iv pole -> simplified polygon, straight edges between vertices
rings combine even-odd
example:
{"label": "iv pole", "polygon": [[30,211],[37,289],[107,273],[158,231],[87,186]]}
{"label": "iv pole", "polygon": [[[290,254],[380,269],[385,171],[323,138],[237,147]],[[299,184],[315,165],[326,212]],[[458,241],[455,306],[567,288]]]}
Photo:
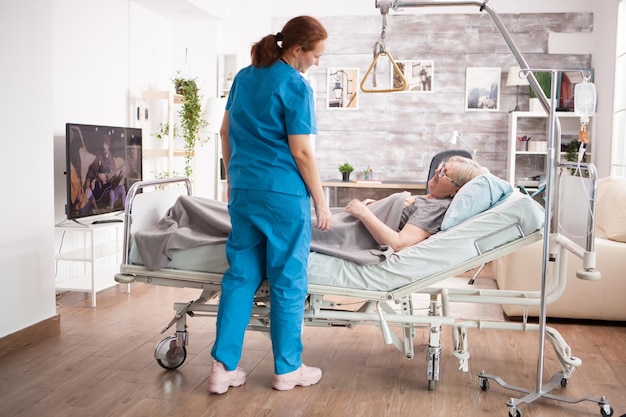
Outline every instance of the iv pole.
{"label": "iv pole", "polygon": [[[584,401],[591,401],[599,404],[601,415],[607,417],[613,415],[613,410],[604,396],[599,399],[587,397],[575,400],[549,394],[557,385],[565,386],[567,380],[563,376],[563,372],[558,372],[544,387],[543,382],[544,353],[546,329],[546,294],[547,264],[550,258],[550,240],[552,233],[558,233],[557,222],[551,223],[553,215],[554,183],[556,176],[556,167],[560,164],[556,157],[555,147],[560,140],[561,132],[560,123],[555,113],[556,103],[557,74],[564,70],[535,70],[531,69],[498,15],[488,4],[488,0],[479,1],[469,0],[440,0],[418,1],[386,0],[375,0],[375,7],[383,9],[391,8],[396,11],[399,7],[477,6],[481,12],[487,11],[496,26],[519,64],[522,73],[526,75],[531,88],[536,94],[543,108],[549,115],[549,124],[546,172],[546,189],[541,286],[541,295],[536,389],[532,391],[524,388],[511,386],[505,383],[501,378],[481,373],[479,377],[481,389],[486,390],[488,386],[487,379],[492,379],[505,388],[528,394],[523,399],[511,399],[506,403],[509,407],[509,417],[521,417],[521,411],[516,407],[522,403],[530,403],[542,397],[570,403],[576,403]],[[585,271],[580,271],[579,276],[587,275],[599,279],[599,273],[595,271],[593,240],[594,235],[593,224],[595,219],[594,208],[596,186],[595,181],[595,167],[590,164],[589,172],[594,184],[591,191],[592,213],[589,224],[590,230],[590,236],[587,240],[584,263]],[[533,71],[551,72],[551,99],[550,103],[535,77]]]}

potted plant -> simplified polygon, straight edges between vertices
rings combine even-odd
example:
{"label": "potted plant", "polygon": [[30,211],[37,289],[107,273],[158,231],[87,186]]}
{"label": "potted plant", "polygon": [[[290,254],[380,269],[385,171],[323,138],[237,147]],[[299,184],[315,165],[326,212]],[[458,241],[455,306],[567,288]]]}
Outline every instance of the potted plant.
{"label": "potted plant", "polygon": [[[199,133],[201,129],[207,126],[207,122],[202,116],[201,96],[195,79],[189,79],[178,76],[173,80],[176,93],[182,95],[182,105],[178,113],[180,118],[181,132],[184,141],[185,159],[185,175],[190,178],[193,170],[192,165],[192,159],[194,155],[194,151],[197,144],[203,145],[209,138],[201,139]],[[175,125],[172,132],[177,136],[177,129]],[[166,126],[167,130],[165,134],[169,131],[169,126]]]}
{"label": "potted plant", "polygon": [[[535,72],[534,75],[539,85],[544,93],[548,99],[550,99],[551,93],[551,72]],[[536,112],[543,111],[543,108],[540,102],[538,97],[531,87],[529,94],[530,101],[529,104],[529,111]]]}
{"label": "potted plant", "polygon": [[[564,154],[564,159],[570,162],[576,162],[578,159],[578,154],[581,142],[577,140],[573,140],[566,144],[561,144],[561,150]],[[589,174],[587,170],[580,170],[580,176],[588,178]],[[569,168],[569,174],[574,175],[578,169],[574,168]],[[581,162],[585,163],[588,159],[588,155],[585,154]]]}
{"label": "potted plant", "polygon": [[224,81],[223,86],[223,90],[227,92],[229,91],[232,86],[233,82],[233,77],[234,77],[232,72],[229,72]]}
{"label": "potted plant", "polygon": [[349,181],[350,173],[355,169],[352,165],[347,162],[343,163],[345,164],[340,165],[338,169],[342,173],[342,177],[343,181],[347,182]]}

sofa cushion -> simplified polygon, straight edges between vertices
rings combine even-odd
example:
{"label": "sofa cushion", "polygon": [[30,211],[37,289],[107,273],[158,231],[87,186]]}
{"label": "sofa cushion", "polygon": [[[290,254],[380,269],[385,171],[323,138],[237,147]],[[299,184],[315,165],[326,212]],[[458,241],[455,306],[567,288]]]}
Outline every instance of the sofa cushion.
{"label": "sofa cushion", "polygon": [[597,226],[605,233],[603,233],[608,239],[620,242],[626,242],[626,178],[613,176],[603,178],[598,181],[598,188],[596,220]]}
{"label": "sofa cushion", "polygon": [[[575,273],[584,266],[581,259],[568,251],[567,262],[566,284],[562,295],[557,298],[558,290],[548,290],[547,316],[559,318],[622,321],[626,321],[626,304],[623,300],[626,289],[626,280],[623,273],[623,260],[626,256],[626,244],[610,240],[596,239],[595,246],[597,257],[596,268],[601,274],[601,280],[591,281],[577,278]],[[538,241],[494,261],[492,266],[499,290],[523,291],[527,292],[523,298],[537,297],[541,288],[543,241]],[[519,305],[503,305],[504,314],[513,317],[520,317],[526,314],[533,317],[540,316],[540,299],[535,304],[526,311],[526,307]],[[554,262],[548,262],[548,280],[554,279]]]}

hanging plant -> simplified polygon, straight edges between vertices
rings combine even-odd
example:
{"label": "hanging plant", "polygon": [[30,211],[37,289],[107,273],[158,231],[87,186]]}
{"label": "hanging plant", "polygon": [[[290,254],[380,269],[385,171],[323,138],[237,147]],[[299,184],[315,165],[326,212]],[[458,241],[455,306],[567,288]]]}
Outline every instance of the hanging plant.
{"label": "hanging plant", "polygon": [[[152,135],[159,139],[164,139],[170,135],[170,128],[169,123],[160,123],[159,128],[159,130],[155,133]],[[179,137],[178,127],[175,125],[173,126],[172,137],[175,137],[173,138]]]}
{"label": "hanging plant", "polygon": [[[173,81],[176,89],[176,93],[182,95],[183,99],[182,105],[178,113],[180,121],[184,143],[185,157],[185,175],[190,178],[193,172],[192,161],[196,145],[202,145],[208,141],[208,137],[201,140],[199,133],[201,129],[207,126],[207,122],[202,116],[201,96],[195,79],[188,79],[180,77],[176,77]],[[176,126],[173,131],[176,133]]]}

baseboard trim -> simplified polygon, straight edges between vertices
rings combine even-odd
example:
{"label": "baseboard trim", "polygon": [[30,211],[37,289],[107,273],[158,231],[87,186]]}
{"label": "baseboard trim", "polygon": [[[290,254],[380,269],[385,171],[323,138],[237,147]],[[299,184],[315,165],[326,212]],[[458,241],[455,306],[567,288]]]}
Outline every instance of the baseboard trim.
{"label": "baseboard trim", "polygon": [[55,316],[8,335],[0,339],[0,356],[8,353],[16,349],[32,344],[50,336],[60,334],[60,314],[56,314]]}

